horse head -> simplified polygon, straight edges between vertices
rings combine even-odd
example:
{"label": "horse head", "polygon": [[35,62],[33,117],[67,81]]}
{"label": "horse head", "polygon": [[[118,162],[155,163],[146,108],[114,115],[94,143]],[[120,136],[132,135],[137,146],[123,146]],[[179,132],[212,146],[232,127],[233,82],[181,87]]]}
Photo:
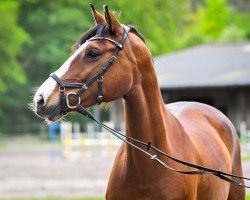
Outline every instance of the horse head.
{"label": "horse head", "polygon": [[77,41],[73,47],[73,53],[60,68],[39,87],[33,99],[34,111],[40,117],[50,121],[57,121],[64,115],[63,110],[62,99],[65,98],[65,106],[67,106],[67,112],[75,112],[77,103],[86,108],[93,106],[100,100],[103,102],[109,102],[124,97],[130,93],[132,87],[136,85],[140,78],[138,74],[137,61],[136,57],[140,56],[141,48],[147,49],[145,43],[140,39],[140,35],[133,27],[123,26],[106,6],[104,6],[104,15],[101,14],[91,5],[95,26],[90,29]]}

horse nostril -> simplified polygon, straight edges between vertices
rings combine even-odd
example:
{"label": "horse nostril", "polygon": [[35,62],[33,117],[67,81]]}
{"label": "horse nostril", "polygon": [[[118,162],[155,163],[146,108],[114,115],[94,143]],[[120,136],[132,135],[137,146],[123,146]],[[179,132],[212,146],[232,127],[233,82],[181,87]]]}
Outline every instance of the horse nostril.
{"label": "horse nostril", "polygon": [[39,95],[39,97],[37,101],[37,109],[39,109],[44,106],[44,102],[45,104],[44,99],[42,95]]}

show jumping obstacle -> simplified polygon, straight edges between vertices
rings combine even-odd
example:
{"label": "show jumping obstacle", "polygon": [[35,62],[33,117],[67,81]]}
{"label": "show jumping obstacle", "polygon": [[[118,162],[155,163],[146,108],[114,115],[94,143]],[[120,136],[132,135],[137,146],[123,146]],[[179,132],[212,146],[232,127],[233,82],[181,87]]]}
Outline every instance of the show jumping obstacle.
{"label": "show jumping obstacle", "polygon": [[[43,84],[37,91],[33,100],[36,114],[49,121],[56,121],[69,112],[76,111],[93,120],[114,135],[124,141],[117,154],[110,177],[107,189],[106,200],[135,200],[140,199],[147,200],[171,200],[175,199],[182,200],[245,200],[244,179],[250,180],[242,176],[242,169],[240,157],[240,147],[236,131],[231,122],[219,111],[214,108],[204,104],[193,102],[181,102],[165,105],[162,99],[153,65],[153,60],[143,38],[134,27],[121,25],[114,15],[104,5],[104,16],[96,11],[92,5],[92,10],[96,25],[82,36],[74,47],[74,54],[54,73]],[[120,98],[124,98],[124,104],[126,128],[126,136],[97,121],[87,109],[97,103],[114,101]]]}
{"label": "show jumping obstacle", "polygon": [[[80,130],[76,131],[73,127],[71,122],[62,122],[60,127],[60,137],[61,143],[60,147],[61,151],[60,157],[70,160],[76,160],[78,161],[88,157],[111,157],[115,156],[115,150],[121,145],[121,141],[113,137],[111,137],[105,132],[97,132],[99,133],[92,131],[90,136],[90,134],[80,132]],[[93,152],[93,148],[98,150]],[[74,126],[76,125],[75,123]],[[93,155],[96,154],[98,155]]]}

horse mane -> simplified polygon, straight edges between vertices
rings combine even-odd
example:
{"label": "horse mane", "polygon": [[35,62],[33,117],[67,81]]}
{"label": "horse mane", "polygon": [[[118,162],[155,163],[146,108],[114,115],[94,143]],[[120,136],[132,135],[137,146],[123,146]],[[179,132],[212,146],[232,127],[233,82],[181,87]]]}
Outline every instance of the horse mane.
{"label": "horse mane", "polygon": [[[87,40],[96,35],[102,37],[109,32],[108,27],[106,23],[101,23],[91,28],[82,35],[72,47],[71,50],[73,52],[81,45]],[[142,36],[134,26],[130,25],[125,25],[128,26],[130,28],[130,32],[136,35],[137,36],[146,44],[144,37]]]}
{"label": "horse mane", "polygon": [[130,28],[130,32],[136,35],[137,36],[146,44],[146,42],[144,38],[140,32],[139,34],[139,32],[134,26],[130,25],[125,25],[128,26]]}

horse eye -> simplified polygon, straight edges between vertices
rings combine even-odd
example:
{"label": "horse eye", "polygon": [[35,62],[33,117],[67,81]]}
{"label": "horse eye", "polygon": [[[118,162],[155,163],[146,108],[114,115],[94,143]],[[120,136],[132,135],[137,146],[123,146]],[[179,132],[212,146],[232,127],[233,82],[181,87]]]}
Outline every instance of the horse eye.
{"label": "horse eye", "polygon": [[92,50],[94,49],[90,50],[85,54],[85,58],[90,59],[94,59],[100,56],[101,54],[102,53],[96,50]]}

